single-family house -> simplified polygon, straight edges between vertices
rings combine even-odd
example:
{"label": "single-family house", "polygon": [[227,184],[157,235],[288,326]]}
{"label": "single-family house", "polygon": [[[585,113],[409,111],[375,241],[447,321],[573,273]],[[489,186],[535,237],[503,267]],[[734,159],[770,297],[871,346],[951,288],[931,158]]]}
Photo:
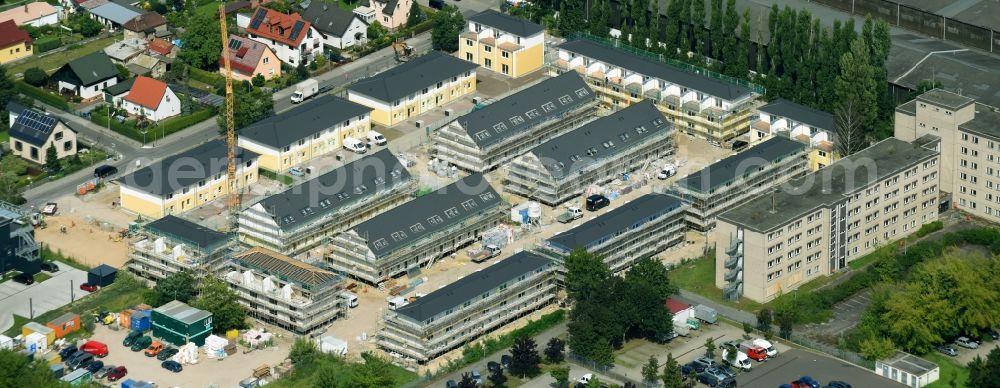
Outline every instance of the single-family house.
{"label": "single-family house", "polygon": [[135,77],[133,85],[128,94],[122,98],[122,107],[131,114],[142,116],[153,121],[159,121],[177,115],[181,113],[181,104],[179,99],[165,82],[144,76]]}
{"label": "single-family house", "polygon": [[92,8],[88,8],[92,18],[98,21],[111,30],[117,30],[121,28],[127,23],[144,13],[142,10],[134,7],[113,2],[108,1],[102,4],[97,5]]}
{"label": "single-family house", "polygon": [[57,118],[30,108],[25,108],[18,116],[9,130],[9,145],[12,153],[26,160],[42,165],[47,162],[47,152],[49,147],[55,147],[57,159],[60,159],[77,154],[77,136],[75,131]]}
{"label": "single-family house", "polygon": [[172,43],[164,39],[160,38],[154,38],[148,42],[148,47],[150,54],[154,54],[162,56],[171,59],[176,58],[178,50],[176,46]]}
{"label": "single-family house", "polygon": [[[258,75],[262,75],[266,80],[281,76],[281,62],[271,48],[263,43],[240,36],[230,35],[228,44],[229,58],[234,80],[249,80]],[[219,55],[220,73],[224,74],[225,70],[223,63],[224,59]]]}
{"label": "single-family house", "polygon": [[153,56],[145,53],[141,53],[132,59],[124,66],[132,73],[136,75],[147,75],[153,77],[161,77],[166,74],[167,66],[167,62],[161,59],[157,56]]}
{"label": "single-family house", "polygon": [[15,101],[12,100],[7,102],[6,107],[8,114],[8,128],[13,125],[22,112],[29,108]]}
{"label": "single-family house", "polygon": [[45,2],[32,2],[0,12],[0,21],[12,20],[19,26],[30,25],[36,27],[58,24],[58,12],[55,7]]}
{"label": "single-family house", "polygon": [[350,47],[367,39],[367,24],[356,13],[320,2],[313,2],[302,10],[302,18],[309,21],[320,34],[325,45],[341,49]]}
{"label": "single-family house", "polygon": [[123,25],[125,39],[137,39],[148,40],[154,37],[159,33],[165,32],[167,28],[167,20],[161,14],[154,12],[147,12],[130,20]]}
{"label": "single-family house", "polygon": [[375,13],[375,20],[390,30],[394,30],[405,25],[408,18],[410,10],[413,4],[413,0],[370,0],[367,6]]}
{"label": "single-family house", "polygon": [[141,53],[147,51],[147,43],[145,40],[133,38],[115,42],[105,47],[103,51],[113,63],[118,64],[125,65],[131,60]]}
{"label": "single-family house", "polygon": [[68,90],[85,100],[96,96],[102,96],[104,89],[117,83],[118,70],[105,53],[101,52],[96,52],[67,63],[57,70],[51,77],[58,82],[59,91]]}
{"label": "single-family house", "polygon": [[266,44],[273,50],[280,60],[294,67],[301,63],[308,64],[317,54],[322,55],[324,50],[321,36],[309,22],[303,19],[298,13],[286,14],[259,6],[254,12],[248,21],[245,27],[250,39]]}
{"label": "single-family house", "polygon": [[0,64],[6,63],[26,57],[33,55],[32,47],[33,41],[29,34],[17,26],[15,22],[11,20],[0,22]]}

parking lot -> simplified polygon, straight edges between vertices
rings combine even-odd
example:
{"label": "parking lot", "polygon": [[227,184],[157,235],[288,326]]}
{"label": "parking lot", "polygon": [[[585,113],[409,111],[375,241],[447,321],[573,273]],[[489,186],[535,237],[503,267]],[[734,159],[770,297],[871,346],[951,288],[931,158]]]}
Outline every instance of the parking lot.
{"label": "parking lot", "polygon": [[183,366],[183,371],[174,373],[162,368],[161,362],[154,357],[147,357],[141,352],[133,352],[122,345],[122,341],[128,332],[126,330],[114,331],[105,326],[98,325],[91,339],[107,344],[110,353],[101,360],[107,365],[125,366],[128,370],[127,378],[157,382],[160,386],[181,387],[236,387],[241,380],[251,376],[253,369],[265,364],[271,366],[277,365],[287,357],[293,339],[289,337],[275,338],[276,346],[243,354],[244,347],[240,346],[235,354],[220,360],[206,358],[203,353],[199,355],[197,364]]}
{"label": "parking lot", "polygon": [[807,351],[796,349],[792,349],[783,352],[776,358],[763,363],[754,363],[753,370],[738,375],[736,379],[739,387],[777,387],[781,384],[787,384],[803,375],[808,375],[822,384],[826,384],[833,380],[845,381],[855,387],[905,387],[905,385],[897,383],[879,376],[873,372],[831,357]]}
{"label": "parking lot", "polygon": [[13,314],[27,317],[36,316],[63,306],[88,294],[87,292],[79,289],[79,285],[87,282],[87,273],[83,271],[61,263],[56,263],[60,268],[59,272],[47,274],[52,275],[50,279],[28,286],[10,280],[0,284],[0,332],[5,331],[14,324]]}

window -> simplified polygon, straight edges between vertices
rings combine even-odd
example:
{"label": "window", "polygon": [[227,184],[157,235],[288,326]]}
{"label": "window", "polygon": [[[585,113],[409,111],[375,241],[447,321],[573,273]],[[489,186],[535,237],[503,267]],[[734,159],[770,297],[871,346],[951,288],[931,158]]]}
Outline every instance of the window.
{"label": "window", "polygon": [[501,55],[502,55],[503,58],[509,58],[510,54],[508,51],[502,51]]}
{"label": "window", "polygon": [[61,132],[56,132],[54,135],[54,140],[62,140],[64,136],[64,133],[60,131]]}
{"label": "window", "polygon": [[263,59],[263,64],[268,64],[269,62],[269,57],[265,56]]}
{"label": "window", "polygon": [[468,53],[466,53],[466,60],[469,61],[474,61],[473,56],[474,55],[470,52]]}
{"label": "window", "polygon": [[466,42],[467,42],[467,46],[473,46],[473,41],[471,39],[467,39]]}
{"label": "window", "polygon": [[14,141],[14,146],[15,150],[20,151],[24,150],[23,149],[23,143],[22,143],[19,141]]}
{"label": "window", "polygon": [[484,45],[484,51],[487,52],[492,52],[492,47],[488,45]]}
{"label": "window", "polygon": [[64,151],[71,151],[73,147],[73,142],[71,141],[66,141],[64,144]]}

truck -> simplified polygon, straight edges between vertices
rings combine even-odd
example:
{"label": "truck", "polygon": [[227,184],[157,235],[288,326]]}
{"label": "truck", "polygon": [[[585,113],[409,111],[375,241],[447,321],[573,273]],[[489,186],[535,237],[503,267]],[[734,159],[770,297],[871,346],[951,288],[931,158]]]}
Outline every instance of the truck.
{"label": "truck", "polygon": [[568,223],[583,217],[583,213],[581,209],[575,206],[570,206],[566,212],[562,214],[557,217],[557,221],[561,223]]}
{"label": "truck", "polygon": [[753,340],[753,344],[762,348],[765,349],[767,356],[773,359],[778,353],[777,349],[773,345],[772,343],[762,338],[758,338]]}
{"label": "truck", "polygon": [[319,90],[319,82],[315,79],[310,78],[300,82],[295,85],[295,92],[291,96],[291,102],[295,104],[301,103],[303,101],[316,95]]}
{"label": "truck", "polygon": [[[751,364],[748,357],[746,353],[738,350],[735,347],[727,346],[722,349],[722,357],[725,362],[730,365],[737,368],[745,370],[751,370]],[[737,355],[733,358],[729,353],[734,351]]]}
{"label": "truck", "polygon": [[356,294],[347,291],[343,291],[340,296],[347,303],[348,307],[353,308],[357,307],[359,303],[358,302],[358,298]]}
{"label": "truck", "polygon": [[471,261],[475,263],[480,263],[484,262],[493,257],[500,255],[501,249],[495,245],[490,244],[480,249],[472,249],[468,251]]}
{"label": "truck", "polygon": [[745,353],[747,357],[755,361],[760,362],[765,361],[768,357],[766,349],[763,348],[754,344],[753,341],[743,341],[739,343],[739,350]]}
{"label": "truck", "polygon": [[694,312],[695,318],[710,324],[714,324],[717,323],[717,312],[713,308],[703,305],[699,304],[694,307]]}

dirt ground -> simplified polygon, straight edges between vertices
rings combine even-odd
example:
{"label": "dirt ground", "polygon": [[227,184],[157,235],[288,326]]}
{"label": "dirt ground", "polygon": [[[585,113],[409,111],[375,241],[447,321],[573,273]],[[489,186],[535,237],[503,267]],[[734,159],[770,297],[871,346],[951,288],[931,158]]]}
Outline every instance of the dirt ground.
{"label": "dirt ground", "polygon": [[[112,202],[117,201],[119,197],[117,185],[109,185],[99,192],[82,197],[67,195],[57,199],[58,209],[56,215],[44,217],[47,227],[43,229],[36,229],[36,240],[82,263],[91,266],[106,264],[119,268],[126,263],[128,251],[128,240],[121,240],[118,236],[119,231],[126,228],[134,220],[133,216],[111,206]],[[65,226],[65,233],[61,232]]]}
{"label": "dirt ground", "polygon": [[[124,365],[128,370],[127,378],[156,382],[160,387],[236,387],[241,380],[251,376],[253,369],[265,365],[274,366],[280,364],[287,356],[293,341],[291,337],[275,338],[276,346],[261,350],[257,350],[245,354],[242,347],[233,355],[221,360],[205,358],[204,353],[199,354],[198,363],[193,365],[184,365],[182,372],[174,373],[161,368],[161,361],[130,350],[121,345],[127,330],[114,331],[105,326],[98,325],[95,329],[95,334],[91,339],[106,343],[109,348],[109,355],[102,360],[105,364]],[[100,382],[106,383],[105,379]]]}

